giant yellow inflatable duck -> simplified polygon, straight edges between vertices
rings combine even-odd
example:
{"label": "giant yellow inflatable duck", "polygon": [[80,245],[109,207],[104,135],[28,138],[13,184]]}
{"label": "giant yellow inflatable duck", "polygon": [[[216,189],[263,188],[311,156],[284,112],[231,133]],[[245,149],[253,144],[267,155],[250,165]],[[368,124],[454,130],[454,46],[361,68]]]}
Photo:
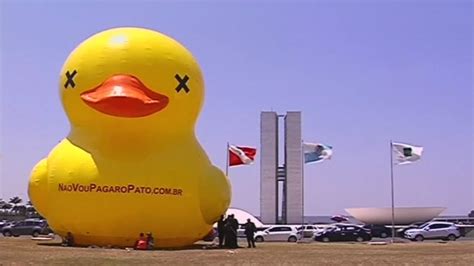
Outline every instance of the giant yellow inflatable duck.
{"label": "giant yellow inflatable duck", "polygon": [[171,38],[155,31],[141,28],[115,28],[98,33],[84,41],[70,54],[61,71],[59,87],[63,105],[71,124],[70,134],[52,150],[49,155],[34,167],[29,184],[29,196],[39,213],[45,217],[56,233],[63,236],[71,232],[77,245],[100,245],[133,246],[140,232],[150,232],[154,234],[156,247],[179,247],[189,245],[206,235],[220,216],[226,212],[230,202],[230,185],[226,176],[210,162],[205,152],[196,139],[194,129],[204,99],[204,83],[200,68],[191,53],[179,43]]}

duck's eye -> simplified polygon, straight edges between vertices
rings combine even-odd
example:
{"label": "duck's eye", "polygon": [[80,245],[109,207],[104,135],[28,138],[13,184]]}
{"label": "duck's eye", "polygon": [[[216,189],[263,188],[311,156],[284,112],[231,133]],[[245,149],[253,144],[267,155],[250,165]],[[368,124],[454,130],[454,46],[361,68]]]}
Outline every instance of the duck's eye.
{"label": "duck's eye", "polygon": [[77,73],[77,72],[76,70],[72,71],[72,73],[69,71],[65,72],[66,78],[67,79],[64,85],[65,89],[67,89],[69,85],[73,88],[75,87],[74,77]]}
{"label": "duck's eye", "polygon": [[190,90],[186,83],[189,79],[189,78],[186,74],[182,79],[181,76],[178,74],[176,74],[175,77],[179,84],[178,85],[175,90],[179,93],[182,89],[183,89],[187,94]]}

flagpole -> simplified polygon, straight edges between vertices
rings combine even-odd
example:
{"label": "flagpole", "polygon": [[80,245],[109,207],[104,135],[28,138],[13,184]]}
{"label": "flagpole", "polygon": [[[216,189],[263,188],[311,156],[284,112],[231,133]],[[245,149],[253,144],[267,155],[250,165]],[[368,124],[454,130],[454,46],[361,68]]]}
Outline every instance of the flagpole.
{"label": "flagpole", "polygon": [[301,151],[302,169],[302,198],[303,196],[302,203],[302,226],[301,237],[301,241],[305,240],[304,239],[304,165],[305,167],[304,158],[304,153],[303,146],[304,140],[302,139],[300,144],[301,146]]}
{"label": "flagpole", "polygon": [[391,179],[391,206],[392,224],[392,237],[391,242],[394,243],[395,232],[394,221],[395,217],[394,210],[394,187],[393,168],[393,147],[392,140],[390,140],[390,161]]}
{"label": "flagpole", "polygon": [[226,166],[225,170],[227,171],[225,171],[226,177],[228,177],[229,165],[229,142],[227,142],[226,153]]}

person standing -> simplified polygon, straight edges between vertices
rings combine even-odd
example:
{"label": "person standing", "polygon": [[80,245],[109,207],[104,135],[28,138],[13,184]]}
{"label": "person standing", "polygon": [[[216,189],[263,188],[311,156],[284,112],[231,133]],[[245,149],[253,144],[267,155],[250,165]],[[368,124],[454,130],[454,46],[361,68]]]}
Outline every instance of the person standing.
{"label": "person standing", "polygon": [[234,216],[234,214],[232,214],[230,215],[231,219],[230,221],[231,233],[232,240],[231,243],[231,248],[238,248],[237,232],[239,227],[239,225],[238,221]]}
{"label": "person standing", "polygon": [[229,214],[226,219],[225,222],[225,235],[224,244],[226,248],[237,248],[237,237],[238,221],[235,219],[233,214]]}
{"label": "person standing", "polygon": [[246,236],[248,244],[248,248],[253,248],[257,247],[255,245],[254,235],[256,231],[256,227],[254,223],[249,219],[247,219],[247,223],[244,226],[245,230],[244,232]]}
{"label": "person standing", "polygon": [[227,248],[232,248],[232,225],[231,227],[232,221],[231,223],[232,218],[231,215],[228,215],[226,219],[224,221],[224,246]]}
{"label": "person standing", "polygon": [[217,227],[219,243],[219,248],[222,248],[224,243],[225,233],[225,224],[224,215],[221,215],[220,218],[217,223]]}

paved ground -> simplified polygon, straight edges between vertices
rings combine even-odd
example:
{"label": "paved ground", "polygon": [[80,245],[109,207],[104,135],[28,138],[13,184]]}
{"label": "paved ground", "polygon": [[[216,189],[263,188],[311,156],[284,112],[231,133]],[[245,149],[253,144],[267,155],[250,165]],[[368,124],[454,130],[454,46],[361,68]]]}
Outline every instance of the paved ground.
{"label": "paved ground", "polygon": [[[419,243],[411,242],[386,245],[369,245],[365,243],[319,243],[315,242],[307,243],[259,243],[256,249],[241,248],[234,250],[224,250],[209,248],[208,243],[199,243],[187,249],[175,250],[140,251],[120,249],[90,248],[78,248],[60,247],[58,239],[51,241],[34,241],[29,237],[10,238],[0,237],[0,265],[24,265],[65,264],[78,265],[120,265],[141,264],[145,265],[160,264],[183,265],[195,264],[204,265],[345,265],[473,265],[474,259],[474,240],[447,242],[431,241]],[[241,241],[240,246],[246,246]]]}

